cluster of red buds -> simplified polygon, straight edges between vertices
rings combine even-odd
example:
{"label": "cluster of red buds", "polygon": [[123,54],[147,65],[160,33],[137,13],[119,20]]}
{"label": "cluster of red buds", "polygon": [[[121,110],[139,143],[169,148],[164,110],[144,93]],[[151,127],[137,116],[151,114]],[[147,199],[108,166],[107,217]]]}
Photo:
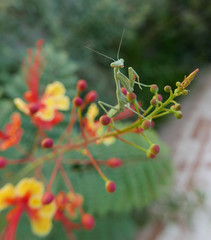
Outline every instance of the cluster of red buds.
{"label": "cluster of red buds", "polygon": [[[121,141],[144,152],[148,158],[152,159],[156,157],[160,150],[159,146],[148,138],[144,132],[154,126],[153,119],[160,117],[169,113],[173,113],[177,119],[182,117],[181,109],[181,105],[175,102],[174,98],[187,93],[186,87],[189,85],[198,71],[198,69],[192,73],[181,83],[176,84],[177,88],[173,92],[170,86],[167,86],[163,89],[170,94],[169,98],[164,102],[162,97],[158,92],[159,90],[156,84],[149,85],[150,91],[153,95],[148,108],[135,121],[120,129],[117,129],[115,123],[120,120],[134,116],[134,111],[139,111],[136,94],[132,92],[128,93],[124,87],[120,90],[126,96],[130,105],[130,109],[126,109],[117,116],[110,118],[105,114],[99,117],[99,110],[95,102],[99,95],[93,90],[87,91],[88,85],[86,81],[82,79],[77,82],[75,96],[72,100],[72,108],[70,114],[69,123],[57,141],[48,137],[48,131],[52,129],[63,120],[63,114],[59,111],[68,111],[71,104],[64,85],[58,81],[53,82],[47,85],[44,91],[40,93],[39,88],[40,80],[43,69],[43,59],[42,46],[45,41],[41,40],[36,43],[36,51],[28,50],[28,55],[27,60],[24,64],[24,73],[27,89],[23,96],[24,100],[20,98],[14,99],[14,103],[21,112],[28,116],[31,121],[37,128],[37,136],[30,154],[24,154],[25,157],[21,159],[10,159],[0,156],[0,170],[15,164],[24,164],[23,169],[17,174],[19,182],[15,185],[8,183],[0,189],[0,211],[12,206],[12,208],[7,214],[7,225],[2,231],[0,236],[2,240],[15,239],[16,230],[20,217],[24,212],[27,214],[31,224],[32,232],[38,236],[45,236],[51,231],[54,220],[61,222],[67,234],[71,238],[73,231],[83,228],[87,230],[93,230],[95,223],[94,217],[90,214],[84,211],[82,207],[83,201],[82,195],[76,193],[69,178],[69,172],[66,171],[64,166],[65,162],[82,165],[86,164],[94,167],[104,181],[106,191],[113,194],[117,188],[114,182],[106,177],[100,166],[107,167],[111,169],[122,167],[123,161],[115,156],[107,160],[95,159],[89,147],[92,144],[103,144],[106,146],[112,144],[117,140]],[[17,151],[26,151],[19,148],[19,143],[24,132],[21,126],[21,115],[18,113],[13,113],[10,121],[0,133],[0,150],[3,152],[12,147],[15,147]],[[148,149],[127,140],[121,136],[129,133],[138,134],[145,139],[148,144]],[[52,186],[56,178],[57,174],[61,175],[68,190],[66,193],[63,189],[58,193],[53,193]],[[42,171],[42,165],[50,161],[55,161],[55,165],[50,177],[50,181],[43,181],[44,175]],[[84,159],[65,159],[65,153],[69,151],[78,151],[83,155]],[[72,131],[76,123],[80,125],[80,132],[77,137],[73,136]],[[46,149],[42,155],[37,157],[36,152],[41,148]],[[34,177],[28,178],[28,175],[34,170]]]}

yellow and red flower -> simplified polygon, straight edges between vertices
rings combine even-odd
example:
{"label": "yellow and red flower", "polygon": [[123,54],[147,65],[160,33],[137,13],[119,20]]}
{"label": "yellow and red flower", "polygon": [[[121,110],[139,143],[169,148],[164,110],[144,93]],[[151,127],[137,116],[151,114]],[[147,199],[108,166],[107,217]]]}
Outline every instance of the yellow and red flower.
{"label": "yellow and red flower", "polygon": [[19,113],[13,113],[11,117],[11,122],[5,125],[4,131],[0,131],[0,150],[3,151],[7,150],[9,148],[18,144],[19,143],[23,133],[23,129],[21,129],[21,118]]}
{"label": "yellow and red flower", "polygon": [[25,101],[19,98],[15,98],[14,102],[18,109],[26,114],[32,118],[32,122],[37,126],[44,129],[49,129],[51,128],[63,120],[63,114],[60,113],[59,110],[64,111],[68,111],[70,103],[69,97],[65,96],[66,89],[62,83],[58,81],[48,84],[44,92],[40,97],[39,92],[39,84],[40,78],[43,68],[42,59],[43,61],[42,55],[41,57],[43,40],[39,40],[36,44],[37,46],[33,62],[32,57],[32,52],[31,48],[28,52],[28,64],[27,69],[25,66],[25,76],[26,84],[28,88],[28,92],[25,92],[24,97]]}
{"label": "yellow and red flower", "polygon": [[62,191],[58,193],[58,194],[55,198],[56,209],[57,209],[55,214],[54,217],[55,220],[61,222],[68,236],[71,236],[71,231],[74,230],[79,229],[83,226],[79,223],[75,223],[71,220],[74,220],[77,216],[79,211],[77,210],[80,209],[83,202],[83,197],[79,194],[77,194],[70,192],[66,194],[66,193]]}
{"label": "yellow and red flower", "polygon": [[8,222],[7,226],[3,231],[1,236],[3,240],[11,240],[15,239],[15,236],[18,223],[23,212],[26,212],[30,220],[32,232],[38,236],[44,236],[48,234],[51,230],[52,226],[52,219],[56,211],[56,206],[54,201],[48,204],[42,205],[42,196],[44,192],[44,188],[43,183],[33,178],[24,178],[15,186],[9,183],[4,186],[4,187],[0,189],[0,211],[1,211],[9,207],[13,207],[7,214],[6,218]]}

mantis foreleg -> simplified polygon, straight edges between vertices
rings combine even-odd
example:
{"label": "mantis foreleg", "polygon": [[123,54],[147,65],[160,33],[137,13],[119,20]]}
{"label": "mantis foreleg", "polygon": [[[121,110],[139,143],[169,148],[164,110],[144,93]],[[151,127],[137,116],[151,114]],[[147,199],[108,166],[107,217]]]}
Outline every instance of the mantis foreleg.
{"label": "mantis foreleg", "polygon": [[128,92],[132,92],[133,90],[133,86],[131,87],[130,81],[125,75],[120,72],[117,73],[117,78],[120,82],[123,87],[125,87]]}
{"label": "mantis foreleg", "polygon": [[[140,88],[140,90],[141,88],[142,90],[141,85],[139,82],[139,76],[136,72],[132,67],[129,67],[128,69],[128,73],[130,84],[133,88],[134,83],[135,84],[138,84]],[[137,83],[136,81],[137,78]]]}

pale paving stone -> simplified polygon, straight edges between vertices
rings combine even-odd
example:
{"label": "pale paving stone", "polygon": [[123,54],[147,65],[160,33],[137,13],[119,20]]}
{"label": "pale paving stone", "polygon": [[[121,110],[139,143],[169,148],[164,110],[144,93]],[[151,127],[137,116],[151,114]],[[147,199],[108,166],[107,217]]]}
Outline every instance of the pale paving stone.
{"label": "pale paving stone", "polygon": [[[160,134],[164,141],[170,144],[172,150],[175,168],[176,168],[175,177],[175,183],[174,190],[183,191],[187,191],[189,184],[193,190],[197,188],[206,195],[204,208],[197,210],[193,220],[193,224],[191,229],[185,228],[179,224],[167,224],[162,231],[158,232],[156,236],[152,237],[150,234],[140,235],[136,240],[210,240],[211,238],[211,68],[208,69],[204,71],[204,75],[200,73],[200,79],[196,83],[195,88],[191,89],[191,93],[187,97],[182,107],[182,111],[184,112],[184,117],[180,120],[172,119],[167,125],[165,124],[161,129]],[[156,228],[152,224],[151,228],[151,232]],[[147,232],[150,233],[150,227],[148,226]]]}

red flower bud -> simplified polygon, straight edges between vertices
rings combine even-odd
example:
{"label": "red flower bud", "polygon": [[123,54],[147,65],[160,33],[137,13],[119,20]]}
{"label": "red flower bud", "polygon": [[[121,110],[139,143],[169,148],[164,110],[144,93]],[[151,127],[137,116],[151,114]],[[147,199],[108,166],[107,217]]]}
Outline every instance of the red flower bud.
{"label": "red flower bud", "polygon": [[85,97],[85,101],[88,103],[90,103],[95,102],[98,96],[97,92],[93,90],[91,91],[89,91]]}
{"label": "red flower bud", "polygon": [[157,93],[159,89],[157,85],[155,84],[153,84],[152,86],[151,84],[150,91],[155,94],[156,93]]}
{"label": "red flower bud", "polygon": [[84,80],[82,79],[78,81],[77,85],[77,89],[80,91],[85,91],[87,87],[87,82]]}
{"label": "red flower bud", "polygon": [[74,105],[77,107],[81,107],[83,104],[83,100],[79,97],[75,97],[73,100]]}
{"label": "red flower bud", "polygon": [[121,91],[126,97],[127,93],[127,92],[126,88],[123,87],[122,86]]}
{"label": "red flower bud", "polygon": [[53,145],[53,140],[50,138],[45,138],[41,143],[42,147],[45,148],[51,148]]}
{"label": "red flower bud", "polygon": [[127,99],[131,102],[133,102],[136,98],[136,94],[132,92],[127,94]]}
{"label": "red flower bud", "polygon": [[109,124],[111,121],[111,119],[106,115],[104,115],[100,117],[100,123],[105,126]]}
{"label": "red flower bud", "polygon": [[40,104],[30,104],[29,108],[30,112],[32,115],[39,111],[40,107]]}
{"label": "red flower bud", "polygon": [[156,106],[157,105],[157,101],[156,98],[152,98],[150,102],[150,103],[152,106]]}
{"label": "red flower bud", "polygon": [[51,203],[54,199],[54,195],[50,192],[47,192],[43,194],[42,198],[42,202],[43,204],[47,204]]}
{"label": "red flower bud", "polygon": [[109,180],[106,182],[105,188],[106,187],[107,192],[111,193],[115,192],[116,188],[116,186],[114,182]]}
{"label": "red flower bud", "polygon": [[121,166],[122,164],[122,163],[121,159],[117,158],[111,158],[106,161],[106,165],[112,168],[116,168]]}
{"label": "red flower bud", "polygon": [[157,156],[156,155],[151,153],[149,149],[146,153],[146,156],[149,158],[153,159]]}
{"label": "red flower bud", "polygon": [[154,126],[154,121],[149,122],[151,123],[151,126],[149,127],[153,128]]}
{"label": "red flower bud", "polygon": [[158,145],[155,144],[151,145],[150,150],[150,151],[153,155],[157,155],[160,151],[160,147]]}
{"label": "red flower bud", "polygon": [[166,92],[170,92],[171,90],[171,86],[167,85],[164,87],[164,91]]}
{"label": "red flower bud", "polygon": [[161,101],[162,103],[163,98],[161,94],[159,94],[157,95],[158,101]]}
{"label": "red flower bud", "polygon": [[7,162],[6,158],[2,157],[0,157],[0,169],[3,169],[7,164]]}
{"label": "red flower bud", "polygon": [[151,122],[148,120],[146,120],[142,122],[142,128],[145,130],[149,129],[151,126]]}
{"label": "red flower bud", "polygon": [[81,222],[83,226],[86,230],[92,230],[94,228],[95,222],[93,216],[89,214],[84,214],[83,213]]}

